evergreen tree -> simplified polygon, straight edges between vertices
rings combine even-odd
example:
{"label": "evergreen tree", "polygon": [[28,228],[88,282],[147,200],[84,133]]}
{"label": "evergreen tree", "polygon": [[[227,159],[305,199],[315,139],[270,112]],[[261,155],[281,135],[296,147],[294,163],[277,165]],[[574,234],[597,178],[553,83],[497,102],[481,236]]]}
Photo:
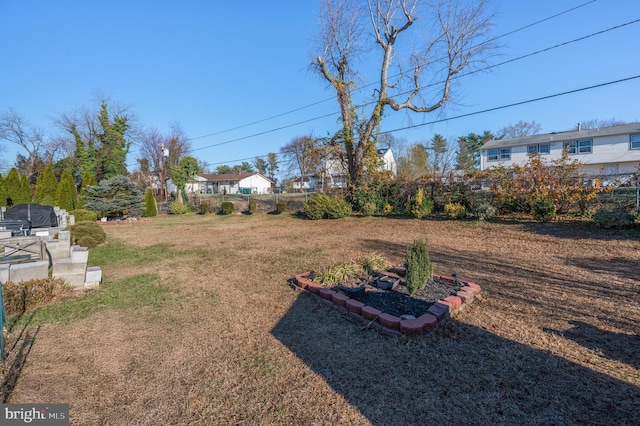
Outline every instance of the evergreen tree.
{"label": "evergreen tree", "polygon": [[20,178],[20,183],[18,199],[14,204],[26,204],[31,203],[32,199],[31,191],[31,187],[28,176],[24,173]]}
{"label": "evergreen tree", "polygon": [[100,146],[98,150],[98,174],[101,178],[108,179],[121,175],[126,175],[127,171],[126,166],[126,157],[130,147],[130,143],[125,139],[124,135],[129,127],[127,116],[120,116],[116,114],[112,119],[109,115],[106,103],[102,102],[101,109],[98,118],[102,131],[97,136],[100,142]]}
{"label": "evergreen tree", "polygon": [[474,169],[476,164],[473,153],[470,149],[469,145],[465,137],[460,137],[458,140],[458,150],[456,154],[456,169],[459,170],[469,171]]}
{"label": "evergreen tree", "polygon": [[58,183],[51,163],[48,163],[42,173],[38,177],[38,178],[34,200],[35,203],[47,205],[53,205],[56,195]]}
{"label": "evergreen tree", "polygon": [[2,206],[6,207],[7,205],[7,191],[4,177],[0,174],[0,206]]}
{"label": "evergreen tree", "polygon": [[69,211],[74,210],[77,206],[77,194],[75,182],[71,173],[68,169],[63,171],[59,185],[56,194],[56,205],[62,209]]}
{"label": "evergreen tree", "polygon": [[152,189],[148,189],[146,192],[145,197],[145,210],[143,216],[148,217],[152,217],[157,215],[157,209],[156,202]]}
{"label": "evergreen tree", "polygon": [[92,186],[97,186],[98,184],[92,172],[86,171],[82,177],[82,182],[79,197],[78,203],[77,207],[80,208],[84,207],[87,203],[86,198],[87,193],[85,188]]}
{"label": "evergreen tree", "polygon": [[98,186],[86,186],[87,197],[87,201],[86,209],[97,212],[99,216],[116,217],[123,217],[124,215],[137,216],[144,210],[145,205],[141,200],[141,193],[134,183],[129,180],[126,176],[117,176],[110,179],[101,181]]}
{"label": "evergreen tree", "polygon": [[5,179],[6,190],[7,194],[7,206],[9,207],[19,203],[20,195],[20,178],[18,172],[16,168],[12,168],[7,175]]}

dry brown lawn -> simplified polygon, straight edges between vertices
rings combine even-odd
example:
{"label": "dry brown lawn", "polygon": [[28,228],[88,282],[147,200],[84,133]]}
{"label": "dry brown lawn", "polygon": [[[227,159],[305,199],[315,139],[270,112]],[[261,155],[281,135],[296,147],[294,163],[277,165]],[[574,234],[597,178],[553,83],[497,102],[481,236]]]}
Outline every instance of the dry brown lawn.
{"label": "dry brown lawn", "polygon": [[[317,425],[536,424],[553,425],[592,424],[640,425],[640,234],[636,231],[597,231],[579,223],[488,223],[372,218],[353,218],[331,221],[307,221],[287,216],[258,215],[159,217],[148,223],[105,227],[110,242],[118,240],[139,248],[157,245],[165,252],[146,261],[102,267],[107,282],[143,273],[154,273],[171,286],[171,297],[161,305],[126,309],[107,309],[71,323],[48,322],[40,326],[13,330],[10,336],[8,365],[16,367],[3,384],[4,400],[15,403],[67,402],[73,425]],[[436,272],[458,274],[483,286],[485,297],[432,335],[416,340],[387,336],[366,328],[287,286],[287,280],[299,273],[374,252],[400,264],[409,243],[427,237]]]}

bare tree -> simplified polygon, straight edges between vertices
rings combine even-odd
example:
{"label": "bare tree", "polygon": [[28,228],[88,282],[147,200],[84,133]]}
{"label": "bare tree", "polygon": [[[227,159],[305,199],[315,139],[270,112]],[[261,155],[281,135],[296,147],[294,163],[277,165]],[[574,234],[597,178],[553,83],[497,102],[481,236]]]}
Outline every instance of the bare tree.
{"label": "bare tree", "polygon": [[[386,107],[396,111],[404,110],[422,113],[429,113],[441,107],[450,100],[453,80],[457,74],[483,60],[493,47],[486,40],[491,24],[485,0],[470,2],[459,0],[442,0],[438,4],[417,0],[367,0],[366,5],[363,1],[343,0],[322,0],[318,54],[313,64],[323,78],[333,87],[340,107],[342,128],[337,136],[345,148],[350,185],[357,186],[364,172],[363,161],[369,145],[373,144]],[[359,63],[368,65],[374,64],[380,75],[373,92],[373,101],[356,105],[354,95],[365,74],[357,72],[356,67]],[[376,55],[364,57],[371,52]],[[405,44],[398,44],[401,39]]]}
{"label": "bare tree", "polygon": [[506,139],[524,137],[539,134],[542,129],[542,125],[534,121],[529,122],[520,120],[516,124],[510,125],[505,126],[499,129],[496,134],[498,135],[496,139]]}
{"label": "bare tree", "polygon": [[304,183],[305,179],[317,173],[320,167],[322,160],[322,155],[321,150],[316,140],[310,136],[300,136],[294,138],[286,145],[281,148],[281,154],[284,160],[284,164],[288,172],[294,175],[299,174],[301,185],[301,188]]}
{"label": "bare tree", "polygon": [[579,128],[584,130],[608,127],[618,126],[627,124],[631,124],[623,120],[619,120],[614,117],[609,119],[594,119],[581,121],[578,126]]}
{"label": "bare tree", "polygon": [[20,171],[30,176],[36,172],[36,164],[44,161],[43,155],[46,148],[42,130],[34,127],[29,123],[14,109],[11,108],[7,111],[0,114],[0,138],[21,147],[29,156],[23,157],[24,169]]}

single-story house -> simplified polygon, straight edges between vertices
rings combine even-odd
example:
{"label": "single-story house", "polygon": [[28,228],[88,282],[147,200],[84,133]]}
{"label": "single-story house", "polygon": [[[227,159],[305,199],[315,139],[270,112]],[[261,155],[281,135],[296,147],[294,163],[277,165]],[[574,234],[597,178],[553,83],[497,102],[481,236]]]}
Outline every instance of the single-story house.
{"label": "single-story house", "polygon": [[270,179],[258,172],[248,172],[237,174],[203,174],[199,176],[200,192],[205,193],[248,194],[265,194],[272,193],[274,182]]}
{"label": "single-story house", "polygon": [[[325,173],[320,176],[316,177],[316,187],[329,188],[345,188],[348,183],[348,176],[347,165],[343,162],[337,159],[329,159],[325,161],[324,169]],[[390,171],[394,178],[397,174],[397,165],[392,150],[389,148],[381,148],[377,150],[377,154],[382,158],[381,171]]]}
{"label": "single-story house", "polygon": [[544,160],[549,161],[561,158],[565,149],[569,157],[579,160],[587,174],[594,175],[612,176],[629,175],[635,173],[640,165],[640,123],[633,123],[624,125],[591,129],[581,129],[579,125],[577,130],[544,134],[508,139],[491,140],[481,147],[481,170],[489,169],[500,165],[508,167],[514,164],[523,164],[531,154],[540,154]]}

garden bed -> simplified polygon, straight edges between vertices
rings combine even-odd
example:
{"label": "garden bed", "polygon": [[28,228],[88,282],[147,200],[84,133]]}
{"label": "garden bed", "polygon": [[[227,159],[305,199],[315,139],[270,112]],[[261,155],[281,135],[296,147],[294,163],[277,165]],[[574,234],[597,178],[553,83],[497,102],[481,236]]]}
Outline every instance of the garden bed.
{"label": "garden bed", "polygon": [[[436,329],[438,324],[454,316],[481,294],[481,288],[477,284],[450,276],[435,274],[425,287],[410,295],[402,278],[398,273],[403,271],[396,269],[392,271],[377,273],[329,288],[321,286],[310,279],[313,273],[309,272],[296,276],[293,285],[312,294],[329,305],[363,320],[381,330],[396,334],[419,335]],[[393,288],[385,289],[378,288],[378,283],[383,285],[388,282],[393,284]]]}

